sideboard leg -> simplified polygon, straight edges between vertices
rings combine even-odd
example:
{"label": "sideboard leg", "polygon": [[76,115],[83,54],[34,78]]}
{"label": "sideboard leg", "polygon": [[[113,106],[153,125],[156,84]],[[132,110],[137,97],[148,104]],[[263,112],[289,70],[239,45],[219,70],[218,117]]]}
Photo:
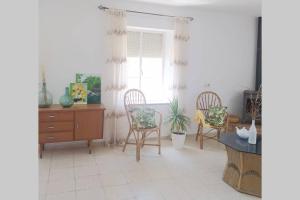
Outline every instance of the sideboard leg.
{"label": "sideboard leg", "polygon": [[88,141],[89,154],[93,153],[91,151],[91,144],[92,140],[88,140]]}
{"label": "sideboard leg", "polygon": [[42,148],[40,143],[39,146],[39,158],[42,159]]}

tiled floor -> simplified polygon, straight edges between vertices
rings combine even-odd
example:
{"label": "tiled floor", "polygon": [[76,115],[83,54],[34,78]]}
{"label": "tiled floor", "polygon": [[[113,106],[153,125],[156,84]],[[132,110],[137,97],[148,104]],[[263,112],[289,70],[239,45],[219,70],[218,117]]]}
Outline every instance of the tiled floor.
{"label": "tiled floor", "polygon": [[154,200],[228,200],[259,199],[254,197],[240,193],[236,191],[222,181],[222,176],[226,160],[226,154],[224,146],[212,140],[205,141],[204,150],[200,150],[198,143],[194,142],[194,137],[188,137],[185,148],[181,150],[175,150],[172,146],[171,141],[164,139],[162,145],[162,155],[157,155],[157,147],[146,146],[142,149],[140,162],[135,162],[135,147],[130,144],[123,154],[121,147],[105,147],[100,144],[94,144],[92,154],[88,154],[88,151],[84,142],[47,145],[42,159],[39,160],[39,192],[40,200]]}

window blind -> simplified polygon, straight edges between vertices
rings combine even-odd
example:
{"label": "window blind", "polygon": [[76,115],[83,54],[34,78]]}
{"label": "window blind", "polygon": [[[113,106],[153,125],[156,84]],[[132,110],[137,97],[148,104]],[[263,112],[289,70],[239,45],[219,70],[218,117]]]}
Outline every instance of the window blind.
{"label": "window blind", "polygon": [[[127,38],[127,56],[130,57],[139,57],[140,55],[140,48],[142,48],[141,55],[143,57],[162,57],[163,47],[163,34],[161,33],[145,33],[130,31],[128,31]],[[142,45],[140,42],[142,41]],[[142,40],[141,39],[142,36]]]}
{"label": "window blind", "polygon": [[140,32],[138,32],[128,31],[127,36],[127,56],[130,57],[139,57],[140,41]]}
{"label": "window blind", "polygon": [[163,45],[162,47],[163,39],[163,35],[160,33],[143,33],[143,39],[142,37],[143,46],[142,44],[143,49],[142,54],[143,57],[162,57],[162,51]]}

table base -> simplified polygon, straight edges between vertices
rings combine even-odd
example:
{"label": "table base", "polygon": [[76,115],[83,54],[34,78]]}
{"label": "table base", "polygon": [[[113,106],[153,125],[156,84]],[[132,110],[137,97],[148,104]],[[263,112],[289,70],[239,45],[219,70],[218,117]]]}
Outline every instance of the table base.
{"label": "table base", "polygon": [[254,154],[242,152],[237,151],[227,146],[226,147],[227,154],[228,160],[226,167],[224,171],[223,180],[228,184],[238,191],[241,192],[256,196],[261,197],[261,155]]}

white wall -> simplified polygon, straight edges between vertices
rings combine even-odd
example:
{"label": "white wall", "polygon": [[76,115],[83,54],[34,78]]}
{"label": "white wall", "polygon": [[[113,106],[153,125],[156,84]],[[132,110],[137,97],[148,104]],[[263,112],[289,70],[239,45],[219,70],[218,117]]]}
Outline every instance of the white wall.
{"label": "white wall", "polygon": [[[256,26],[255,17],[239,14],[199,10],[195,9],[161,6],[139,3],[127,3],[123,1],[100,1],[103,5],[108,6],[183,16],[191,16],[195,18],[190,27],[191,36],[190,40],[188,78],[186,96],[186,112],[192,119],[194,114],[196,97],[202,91],[207,89],[216,91],[221,96],[224,105],[228,106],[230,111],[241,115],[242,105],[242,93],[244,89],[253,88],[255,79],[255,60]],[[103,83],[108,80],[105,76],[106,59],[105,52],[105,21],[103,12],[96,7],[101,3],[94,0],[41,0],[39,17],[40,41],[40,64],[46,65],[46,74],[48,89],[53,93],[55,104],[63,93],[66,86],[75,79],[75,72],[90,73],[100,73]],[[172,19],[168,18],[137,14],[128,14],[128,25],[168,29],[173,29]],[[168,109],[167,105],[155,105],[154,107],[166,114]],[[125,120],[121,130],[122,134],[127,134],[127,124]],[[170,134],[165,126],[161,134],[166,135]],[[195,125],[194,123],[189,133],[195,133]],[[103,102],[105,106],[105,96]]]}

